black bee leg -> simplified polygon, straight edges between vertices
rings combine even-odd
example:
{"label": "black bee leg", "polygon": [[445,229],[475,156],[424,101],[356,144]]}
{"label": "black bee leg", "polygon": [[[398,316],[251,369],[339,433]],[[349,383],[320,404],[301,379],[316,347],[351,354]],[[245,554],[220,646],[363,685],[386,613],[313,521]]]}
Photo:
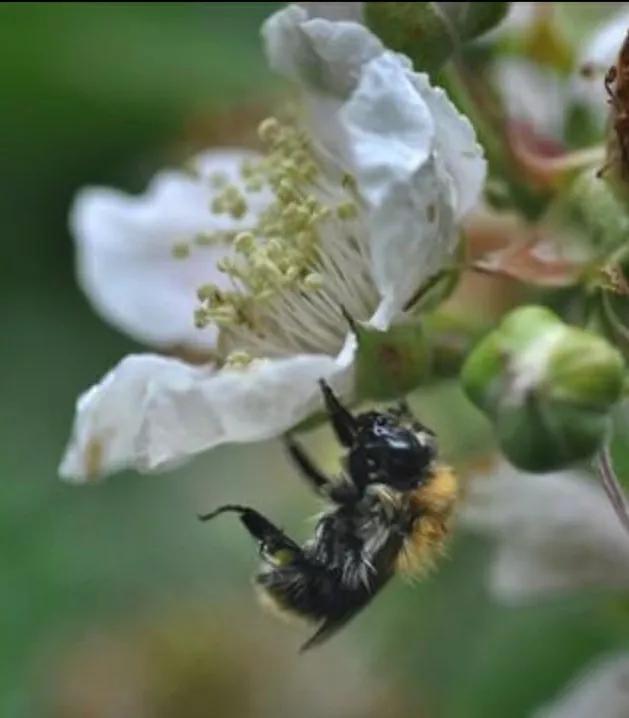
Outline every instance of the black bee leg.
{"label": "black bee leg", "polygon": [[412,429],[417,433],[423,433],[427,434],[432,437],[436,437],[436,433],[431,429],[415,418],[412,423]]}
{"label": "black bee leg", "polygon": [[198,516],[201,521],[208,521],[223,513],[230,512],[238,513],[241,521],[250,534],[259,544],[261,554],[263,558],[274,564],[278,562],[285,562],[301,554],[301,550],[299,546],[270,521],[257,511],[248,507],[237,505],[225,505],[208,514]]}
{"label": "black bee leg", "polygon": [[406,399],[400,399],[395,406],[391,407],[389,410],[390,413],[402,420],[411,421],[415,421],[416,419]]}
{"label": "black bee leg", "polygon": [[396,406],[390,408],[389,412],[401,420],[409,423],[414,431],[418,433],[422,432],[435,437],[435,432],[418,420],[406,400],[402,399],[397,402]]}
{"label": "black bee leg", "polygon": [[303,477],[307,479],[314,489],[319,493],[325,493],[326,488],[329,488],[333,483],[331,479],[318,469],[300,445],[293,440],[291,436],[285,436],[285,444],[291,458],[300,471]]}
{"label": "black bee leg", "polygon": [[321,379],[319,382],[323,395],[326,408],[330,418],[332,426],[339,441],[343,446],[348,447],[352,446],[357,433],[357,428],[356,421],[352,414],[343,406],[325,380]]}

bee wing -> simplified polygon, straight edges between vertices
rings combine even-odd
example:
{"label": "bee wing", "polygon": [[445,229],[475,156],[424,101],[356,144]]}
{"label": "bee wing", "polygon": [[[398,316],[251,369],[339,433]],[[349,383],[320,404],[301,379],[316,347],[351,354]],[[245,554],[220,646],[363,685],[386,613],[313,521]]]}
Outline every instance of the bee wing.
{"label": "bee wing", "polygon": [[300,653],[303,653],[316,646],[320,645],[329,639],[336,633],[357,614],[362,606],[345,613],[339,616],[329,617],[324,620],[317,630],[300,648]]}

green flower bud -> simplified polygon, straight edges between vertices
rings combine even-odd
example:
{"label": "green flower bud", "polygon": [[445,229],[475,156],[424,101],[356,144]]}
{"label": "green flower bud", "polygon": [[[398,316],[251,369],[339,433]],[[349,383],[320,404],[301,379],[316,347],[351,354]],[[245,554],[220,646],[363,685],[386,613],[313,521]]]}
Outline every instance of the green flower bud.
{"label": "green flower bud", "polygon": [[359,399],[387,400],[399,397],[412,391],[427,377],[430,360],[428,346],[424,330],[419,322],[413,321],[394,325],[384,332],[356,322],[353,327],[358,341],[358,348],[356,360],[356,392]]}
{"label": "green flower bud", "polygon": [[435,3],[427,2],[366,2],[365,7],[365,18],[368,26],[382,41],[386,46],[408,56],[416,69],[434,73],[448,60],[455,47],[453,33],[450,25]]}
{"label": "green flower bud", "polygon": [[441,2],[440,5],[442,9],[449,17],[454,24],[460,37],[465,40],[470,40],[480,36],[498,25],[507,16],[511,2]]}
{"label": "green flower bud", "polygon": [[449,59],[456,46],[465,41],[473,39],[493,28],[506,16],[510,3],[472,2],[450,3],[428,2],[366,2],[365,7],[365,18],[369,27],[389,48],[404,53],[412,60],[415,68],[433,74]]}
{"label": "green flower bud", "polygon": [[544,472],[554,470],[576,461],[590,457],[601,445],[608,433],[610,410],[620,397],[623,383],[624,362],[619,352],[602,337],[564,323],[547,308],[531,306],[512,311],[500,325],[477,345],[465,363],[461,375],[463,386],[470,399],[492,420],[500,446],[511,462],[524,470]]}

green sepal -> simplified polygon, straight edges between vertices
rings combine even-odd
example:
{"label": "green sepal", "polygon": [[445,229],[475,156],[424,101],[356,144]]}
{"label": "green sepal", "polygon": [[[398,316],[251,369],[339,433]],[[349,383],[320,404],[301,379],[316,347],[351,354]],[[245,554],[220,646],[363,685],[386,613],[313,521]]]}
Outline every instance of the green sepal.
{"label": "green sepal", "polygon": [[360,323],[355,323],[353,328],[358,342],[355,379],[356,383],[356,392],[359,399],[386,400],[392,399],[405,395],[414,389],[427,378],[430,364],[430,354],[426,335],[422,325],[417,321],[410,321],[391,326],[384,332]]}

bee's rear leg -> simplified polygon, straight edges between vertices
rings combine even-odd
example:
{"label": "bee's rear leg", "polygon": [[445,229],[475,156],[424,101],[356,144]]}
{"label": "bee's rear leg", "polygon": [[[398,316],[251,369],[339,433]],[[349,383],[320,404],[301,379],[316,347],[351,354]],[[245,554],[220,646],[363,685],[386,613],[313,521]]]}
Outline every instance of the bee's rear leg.
{"label": "bee's rear leg", "polygon": [[290,436],[286,436],[284,441],[289,455],[299,470],[302,476],[307,479],[314,489],[319,493],[325,493],[334,482],[318,468],[298,443]]}
{"label": "bee's rear leg", "polygon": [[262,559],[273,565],[285,565],[301,555],[301,548],[280,529],[264,516],[252,508],[239,505],[225,505],[208,514],[198,516],[200,520],[205,521],[210,520],[223,513],[232,512],[239,514],[239,518],[249,533],[258,543]]}

